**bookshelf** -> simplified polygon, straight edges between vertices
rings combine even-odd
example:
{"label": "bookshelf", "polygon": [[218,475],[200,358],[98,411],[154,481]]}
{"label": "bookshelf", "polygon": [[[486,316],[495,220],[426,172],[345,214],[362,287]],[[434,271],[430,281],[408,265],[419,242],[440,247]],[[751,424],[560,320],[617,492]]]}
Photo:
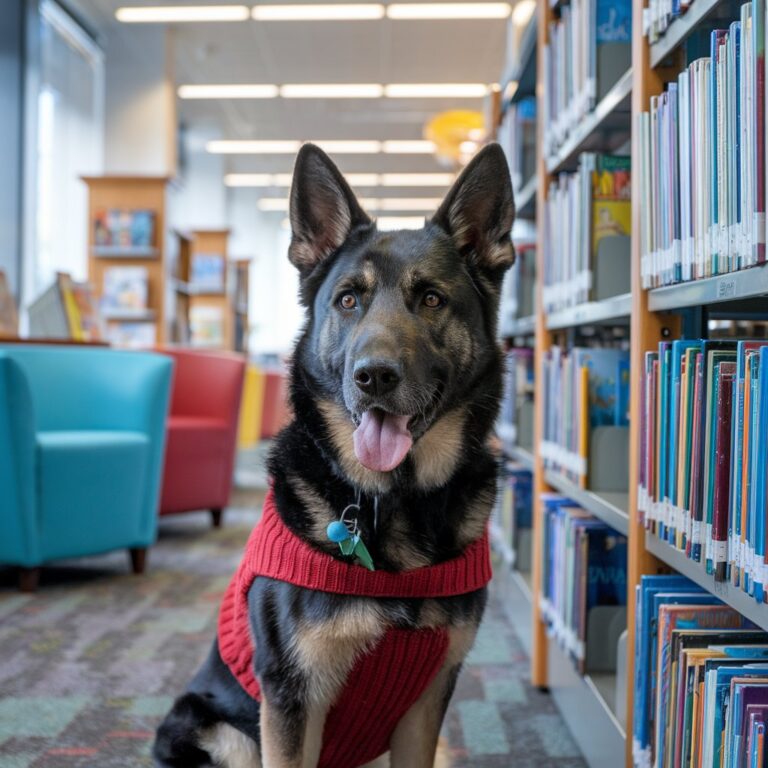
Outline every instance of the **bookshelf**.
{"label": "bookshelf", "polygon": [[89,201],[88,214],[88,269],[95,300],[100,304],[107,340],[121,346],[153,346],[165,343],[168,339],[169,312],[166,294],[166,189],[169,178],[158,176],[130,176],[109,175],[82,177],[88,188]]}
{"label": "bookshelf", "polygon": [[[685,13],[672,21],[656,42],[650,43],[642,29],[647,0],[632,0],[632,60],[629,68],[585,117],[572,127],[567,139],[548,157],[544,152],[545,54],[551,23],[563,9],[567,0],[537,0],[536,72],[537,76],[537,141],[534,175],[516,193],[519,215],[535,216],[539,244],[545,240],[544,215],[551,181],[560,173],[574,170],[583,151],[632,153],[632,180],[631,289],[627,293],[546,313],[541,280],[536,285],[535,315],[517,318],[503,327],[503,336],[511,344],[534,337],[534,446],[540,446],[544,433],[544,398],[541,392],[546,354],[555,346],[570,347],[581,334],[618,329],[629,341],[630,370],[628,488],[623,492],[602,493],[590,490],[545,467],[541,452],[505,445],[506,455],[534,471],[533,562],[530,583],[514,572],[507,575],[510,606],[530,612],[520,631],[529,632],[526,648],[530,649],[532,684],[550,690],[591,768],[633,766],[630,732],[634,709],[635,589],[644,574],[679,572],[768,632],[768,604],[760,603],[730,582],[716,581],[702,565],[645,529],[637,490],[640,474],[641,375],[646,353],[658,348],[659,341],[707,335],[707,319],[768,319],[768,263],[703,279],[645,290],[641,273],[641,160],[643,145],[636,127],[641,112],[648,112],[651,97],[659,96],[688,62],[708,49],[710,31],[739,19],[739,4],[717,0],[694,0]],[[542,607],[541,583],[543,570],[544,510],[541,493],[561,493],[627,538],[626,670],[618,669],[621,680],[609,675],[579,676],[567,654],[548,633]],[[545,275],[543,248],[537,249],[537,275]]]}

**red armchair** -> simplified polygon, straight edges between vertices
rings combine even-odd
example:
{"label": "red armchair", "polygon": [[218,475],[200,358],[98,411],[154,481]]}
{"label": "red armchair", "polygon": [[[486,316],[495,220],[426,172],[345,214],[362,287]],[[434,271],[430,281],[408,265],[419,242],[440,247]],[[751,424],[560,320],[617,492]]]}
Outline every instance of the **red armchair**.
{"label": "red armchair", "polygon": [[245,367],[245,358],[235,354],[181,349],[162,349],[163,353],[176,360],[168,425],[163,483],[160,505],[160,515],[204,509],[210,510],[214,527],[220,527],[223,508],[227,506],[231,490],[237,439],[238,419]]}

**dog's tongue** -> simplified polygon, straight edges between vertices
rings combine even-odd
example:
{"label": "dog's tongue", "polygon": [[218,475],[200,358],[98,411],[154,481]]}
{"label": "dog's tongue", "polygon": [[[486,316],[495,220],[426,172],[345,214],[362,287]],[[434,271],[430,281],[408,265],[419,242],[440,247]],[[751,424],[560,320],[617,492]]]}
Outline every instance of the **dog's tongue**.
{"label": "dog's tongue", "polygon": [[410,416],[396,416],[377,409],[371,409],[363,413],[360,424],[353,434],[354,448],[357,459],[367,468],[375,471],[388,472],[397,467],[405,458],[412,445],[412,437],[406,426]]}

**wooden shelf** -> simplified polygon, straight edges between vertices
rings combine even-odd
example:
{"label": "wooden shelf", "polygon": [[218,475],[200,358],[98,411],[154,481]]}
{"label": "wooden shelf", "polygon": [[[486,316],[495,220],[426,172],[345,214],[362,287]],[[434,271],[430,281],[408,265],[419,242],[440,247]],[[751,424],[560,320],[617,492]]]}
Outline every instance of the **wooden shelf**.
{"label": "wooden shelf", "polygon": [[505,447],[505,451],[510,459],[519,463],[532,472],[534,468],[535,458],[532,452],[519,446],[510,446]]}
{"label": "wooden shelf", "polygon": [[151,309],[146,309],[134,310],[126,309],[124,310],[108,310],[102,311],[102,317],[108,321],[152,322],[156,320],[156,312]]}
{"label": "wooden shelf", "polygon": [[768,295],[768,262],[739,271],[654,289],[648,290],[648,306],[651,311],[670,311],[725,302],[733,302]]}
{"label": "wooden shelf", "polygon": [[91,249],[93,254],[96,258],[123,259],[157,259],[160,255],[160,251],[158,248],[149,246],[95,246]]}
{"label": "wooden shelf", "polygon": [[656,535],[646,532],[645,537],[645,547],[659,559],[732,607],[753,622],[762,629],[768,631],[768,604],[760,603],[737,587],[733,586],[730,582],[717,582],[712,575],[707,573],[704,565],[689,558],[683,553],[660,539]]}
{"label": "wooden shelf", "polygon": [[552,637],[548,639],[548,687],[561,713],[590,768],[617,768],[621,763],[619,756],[624,754],[626,735],[615,715],[607,694],[615,685],[615,675],[580,676],[569,658]]}
{"label": "wooden shelf", "polygon": [[503,338],[511,338],[523,336],[532,336],[535,332],[535,315],[517,318],[510,322],[500,331]]}
{"label": "wooden shelf", "polygon": [[587,303],[568,308],[546,315],[546,326],[548,330],[554,330],[586,325],[603,324],[619,321],[627,322],[631,313],[632,299],[631,293],[623,294],[600,301]]}
{"label": "wooden shelf", "polygon": [[630,124],[630,98],[632,91],[633,73],[631,67],[596,106],[594,110],[578,123],[569,137],[555,154],[545,159],[547,172],[552,174],[575,167],[580,153],[594,149],[604,150],[617,148],[629,138]]}
{"label": "wooden shelf", "polygon": [[538,186],[538,177],[535,173],[521,188],[515,195],[516,216],[520,218],[534,218],[536,209],[536,194]]}
{"label": "wooden shelf", "polygon": [[551,470],[545,470],[545,480],[551,487],[572,500],[620,533],[628,536],[629,530],[629,498],[628,493],[606,492],[597,492],[583,489],[566,478]]}

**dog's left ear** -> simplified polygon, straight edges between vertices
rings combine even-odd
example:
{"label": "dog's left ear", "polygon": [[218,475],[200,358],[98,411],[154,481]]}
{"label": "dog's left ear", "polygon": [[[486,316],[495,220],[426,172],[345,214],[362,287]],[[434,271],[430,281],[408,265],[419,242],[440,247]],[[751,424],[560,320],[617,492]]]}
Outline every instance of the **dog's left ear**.
{"label": "dog's left ear", "polygon": [[504,154],[499,144],[493,143],[482,149],[462,172],[432,220],[452,237],[459,251],[480,269],[500,279],[504,271],[513,264],[515,257],[510,234],[515,215],[514,199],[508,165]]}
{"label": "dog's left ear", "polygon": [[290,197],[290,218],[292,238],[289,248],[289,259],[300,271],[305,277],[321,262],[338,250],[353,229],[358,226],[371,224],[370,218],[366,215],[342,174],[326,154],[314,144],[304,144],[299,152],[295,165]]}

